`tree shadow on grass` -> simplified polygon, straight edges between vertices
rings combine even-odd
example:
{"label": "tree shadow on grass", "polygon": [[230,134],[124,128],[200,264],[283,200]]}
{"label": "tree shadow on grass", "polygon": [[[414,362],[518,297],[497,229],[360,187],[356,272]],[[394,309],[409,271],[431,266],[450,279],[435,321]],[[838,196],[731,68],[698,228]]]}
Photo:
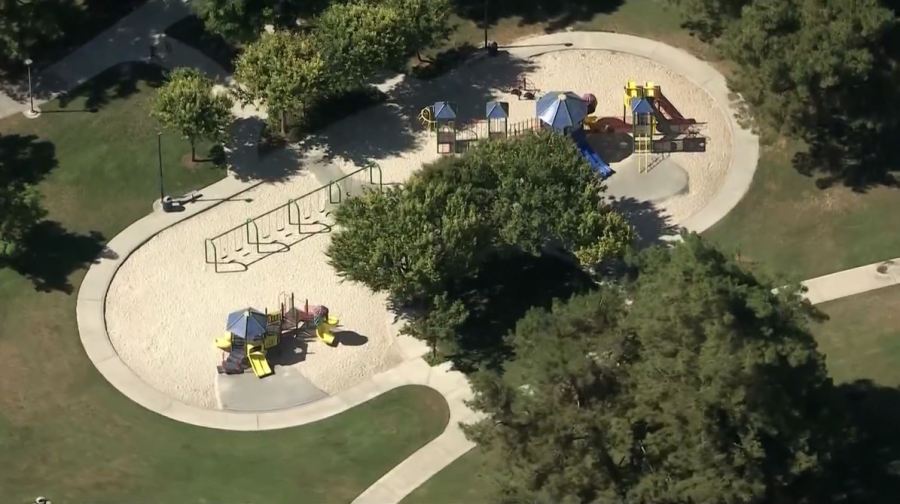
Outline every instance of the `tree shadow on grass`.
{"label": "tree shadow on grass", "polygon": [[58,166],[58,162],[55,156],[55,146],[52,142],[41,140],[35,135],[8,134],[10,135],[0,135],[0,183],[6,186],[22,184],[35,184],[41,181],[45,175]]}
{"label": "tree shadow on grass", "polygon": [[487,17],[489,24],[495,24],[499,19],[514,16],[520,17],[522,25],[543,22],[547,23],[546,32],[556,31],[578,21],[587,21],[597,14],[609,14],[615,12],[623,4],[625,0],[536,0],[532,1],[512,0],[453,0],[454,11],[463,18],[475,21],[481,24],[485,17],[485,4],[487,4]]}
{"label": "tree shadow on grass", "polygon": [[58,97],[59,109],[67,109],[71,103],[83,100],[83,105],[79,110],[95,112],[107,104],[115,100],[125,98],[139,91],[139,84],[144,83],[152,87],[159,87],[165,82],[165,73],[163,69],[155,65],[138,62],[130,62],[111,67],[95,77],[77,87],[71,91]]}
{"label": "tree shadow on grass", "polygon": [[116,254],[105,247],[105,238],[101,233],[93,231],[85,235],[68,231],[59,222],[46,220],[35,225],[25,237],[23,245],[25,252],[13,258],[8,259],[6,265],[32,281],[36,290],[44,292],[61,291],[69,294],[74,291],[68,277],[77,270],[85,268],[100,257],[115,258]]}
{"label": "tree shadow on grass", "polygon": [[839,385],[837,389],[850,416],[851,426],[857,429],[857,438],[850,443],[848,451],[835,459],[836,466],[828,481],[824,483],[830,496],[839,497],[831,502],[878,504],[892,504],[900,502],[900,428],[900,389],[878,385],[868,380],[859,380],[852,383]]}
{"label": "tree shadow on grass", "polygon": [[450,357],[457,369],[469,373],[482,366],[488,369],[497,369],[507,357],[509,350],[505,342],[505,337],[528,310],[537,307],[549,308],[554,299],[567,299],[575,294],[586,292],[594,288],[595,283],[581,268],[569,261],[555,256],[543,255],[537,257],[523,253],[516,252],[509,255],[495,258],[484,265],[477,276],[465,280],[457,287],[457,296],[466,303],[470,316],[459,330],[459,351]]}

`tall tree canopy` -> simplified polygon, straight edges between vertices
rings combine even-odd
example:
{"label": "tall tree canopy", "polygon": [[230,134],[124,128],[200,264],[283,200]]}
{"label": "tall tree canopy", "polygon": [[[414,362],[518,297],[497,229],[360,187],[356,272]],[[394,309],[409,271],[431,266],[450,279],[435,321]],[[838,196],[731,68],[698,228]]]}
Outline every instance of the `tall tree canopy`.
{"label": "tall tree canopy", "polygon": [[219,142],[224,142],[227,128],[231,121],[231,112],[232,100],[225,94],[214,94],[213,82],[195,69],[187,68],[178,68],[171,72],[166,83],[159,90],[151,114],[165,126],[179,131],[191,144],[192,160],[196,160],[195,153],[195,141],[204,138]]}
{"label": "tall tree canopy", "polygon": [[13,135],[6,137],[0,137],[0,259],[23,252],[23,243],[27,233],[36,222],[46,214],[40,204],[40,195],[34,184],[36,175],[33,160],[42,156],[38,153],[45,146],[52,148],[52,144],[39,145],[17,136]]}
{"label": "tall tree canopy", "polygon": [[277,29],[294,28],[298,16],[309,15],[317,12],[327,4],[329,0],[192,0],[192,7],[209,31],[216,33],[233,43],[247,42],[256,39],[263,30],[264,25],[271,24]]}
{"label": "tall tree canopy", "polygon": [[29,56],[28,51],[35,43],[59,36],[58,23],[55,15],[59,0],[0,0],[0,59],[7,61],[22,60]]}
{"label": "tall tree canopy", "polygon": [[772,124],[803,133],[822,126],[822,119],[853,113],[851,105],[878,65],[885,34],[894,24],[893,15],[876,0],[755,0],[744,9],[742,19],[728,34],[723,46],[726,52],[738,65],[734,82],[747,101],[754,105],[763,118]]}
{"label": "tall tree canopy", "polygon": [[444,158],[411,177],[404,187],[375,192],[345,202],[336,211],[336,221],[341,230],[334,234],[328,253],[332,263],[343,277],[365,283],[376,290],[387,291],[401,304],[412,303],[443,292],[458,279],[470,276],[485,259],[511,248],[539,255],[547,246],[564,249],[576,254],[587,266],[621,254],[631,241],[632,231],[626,220],[602,202],[602,185],[570,141],[564,135],[542,134],[500,141],[483,142],[462,156]]}
{"label": "tall tree canopy", "polygon": [[602,200],[602,185],[567,137],[551,133],[506,140],[481,143],[460,157],[446,157],[415,174],[402,188],[392,188],[346,201],[335,211],[338,230],[333,236],[328,252],[332,266],[345,278],[364,283],[376,291],[386,291],[398,306],[420,309],[409,327],[409,333],[453,353],[465,339],[457,330],[475,307],[486,304],[491,286],[473,287],[473,279],[486,277],[489,262],[524,254],[537,256],[554,249],[575,255],[585,267],[621,255],[632,240],[632,229],[621,215],[613,211]]}
{"label": "tall tree canopy", "polygon": [[236,90],[237,96],[244,102],[260,101],[267,106],[270,116],[280,117],[282,134],[285,132],[286,114],[291,113],[300,113],[310,104],[320,97],[326,77],[325,63],[308,37],[303,35],[286,31],[279,31],[272,33],[266,33],[257,41],[247,46],[236,63],[235,77],[239,84]]}
{"label": "tall tree canopy", "polygon": [[836,448],[841,418],[832,407],[833,388],[815,344],[805,325],[809,311],[792,292],[775,293],[692,235],[671,250],[657,249],[644,254],[638,263],[639,277],[622,291],[606,285],[597,292],[526,315],[511,338],[514,355],[501,373],[485,372],[476,378],[474,406],[488,416],[466,430],[489,453],[501,486],[500,502],[576,503],[623,502],[642,504],[818,502],[812,483],[824,473]]}
{"label": "tall tree canopy", "polygon": [[399,10],[400,0],[394,0],[397,6],[386,2],[373,2],[358,0],[345,3],[333,3],[317,18],[314,33],[316,45],[329,69],[329,87],[338,91],[354,88],[366,83],[377,69],[399,69],[404,62],[409,50],[412,25],[408,14]]}

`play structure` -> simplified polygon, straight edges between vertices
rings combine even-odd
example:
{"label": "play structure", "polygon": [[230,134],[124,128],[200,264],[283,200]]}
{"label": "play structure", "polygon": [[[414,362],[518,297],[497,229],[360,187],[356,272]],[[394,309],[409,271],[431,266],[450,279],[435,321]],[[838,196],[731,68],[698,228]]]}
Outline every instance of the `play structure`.
{"label": "play structure", "polygon": [[699,135],[699,128],[702,124],[691,118],[685,118],[671,102],[663,94],[660,86],[648,81],[643,85],[639,85],[634,81],[628,81],[625,87],[622,122],[626,122],[630,112],[632,132],[634,140],[634,153],[638,159],[639,170],[643,172],[650,169],[650,155],[656,153],[667,153],[679,151],[689,151],[700,152],[705,151],[705,139]]}
{"label": "play structure", "polygon": [[250,307],[228,314],[225,334],[215,340],[215,345],[224,352],[223,360],[217,367],[218,373],[231,374],[241,374],[249,367],[257,377],[261,378],[274,373],[266,355],[288,338],[294,338],[300,335],[314,336],[330,346],[335,343],[335,336],[331,331],[340,324],[338,318],[330,316],[327,306],[309,306],[307,299],[302,310],[295,307],[293,293],[289,298],[283,294],[277,310],[261,312]]}
{"label": "play structure", "polygon": [[[419,121],[423,127],[436,133],[437,153],[452,154],[465,152],[472,143],[486,139],[503,138],[546,129],[569,135],[575,143],[579,151],[598,176],[605,179],[614,173],[610,166],[591,145],[588,136],[596,134],[623,134],[632,136],[631,152],[637,159],[639,172],[646,172],[671,152],[704,152],[706,147],[705,138],[699,134],[703,124],[692,118],[686,118],[662,93],[661,87],[649,81],[640,86],[634,81],[628,81],[625,88],[622,118],[596,116],[597,98],[592,94],[578,95],[569,91],[554,91],[544,94],[537,99],[534,118],[513,123],[509,122],[509,107],[507,103],[496,101],[487,102],[484,118],[468,122],[459,121],[456,103],[440,101],[421,109]],[[534,99],[539,90],[523,78],[508,92],[522,99]]]}

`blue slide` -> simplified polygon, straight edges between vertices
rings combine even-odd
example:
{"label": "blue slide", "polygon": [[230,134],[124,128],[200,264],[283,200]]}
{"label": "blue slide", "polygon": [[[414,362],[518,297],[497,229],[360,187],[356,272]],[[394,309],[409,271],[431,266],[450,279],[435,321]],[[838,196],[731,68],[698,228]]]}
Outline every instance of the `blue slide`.
{"label": "blue slide", "polygon": [[572,137],[581,153],[588,162],[594,171],[603,179],[605,179],[612,175],[614,172],[610,167],[596,152],[588,143],[585,134],[583,130],[577,130],[572,133]]}

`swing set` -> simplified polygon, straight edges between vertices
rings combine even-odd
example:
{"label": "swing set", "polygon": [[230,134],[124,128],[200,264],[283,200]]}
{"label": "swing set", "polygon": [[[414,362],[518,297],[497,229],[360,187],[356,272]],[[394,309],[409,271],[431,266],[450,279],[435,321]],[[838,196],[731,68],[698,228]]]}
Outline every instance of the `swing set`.
{"label": "swing set", "polygon": [[247,219],[244,223],[204,240],[205,264],[212,264],[215,272],[243,272],[256,262],[273,254],[287,252],[294,245],[317,234],[330,232],[333,224],[330,219],[333,208],[345,200],[363,193],[366,189],[383,190],[382,170],[376,165],[370,164],[313,190],[257,216]]}

